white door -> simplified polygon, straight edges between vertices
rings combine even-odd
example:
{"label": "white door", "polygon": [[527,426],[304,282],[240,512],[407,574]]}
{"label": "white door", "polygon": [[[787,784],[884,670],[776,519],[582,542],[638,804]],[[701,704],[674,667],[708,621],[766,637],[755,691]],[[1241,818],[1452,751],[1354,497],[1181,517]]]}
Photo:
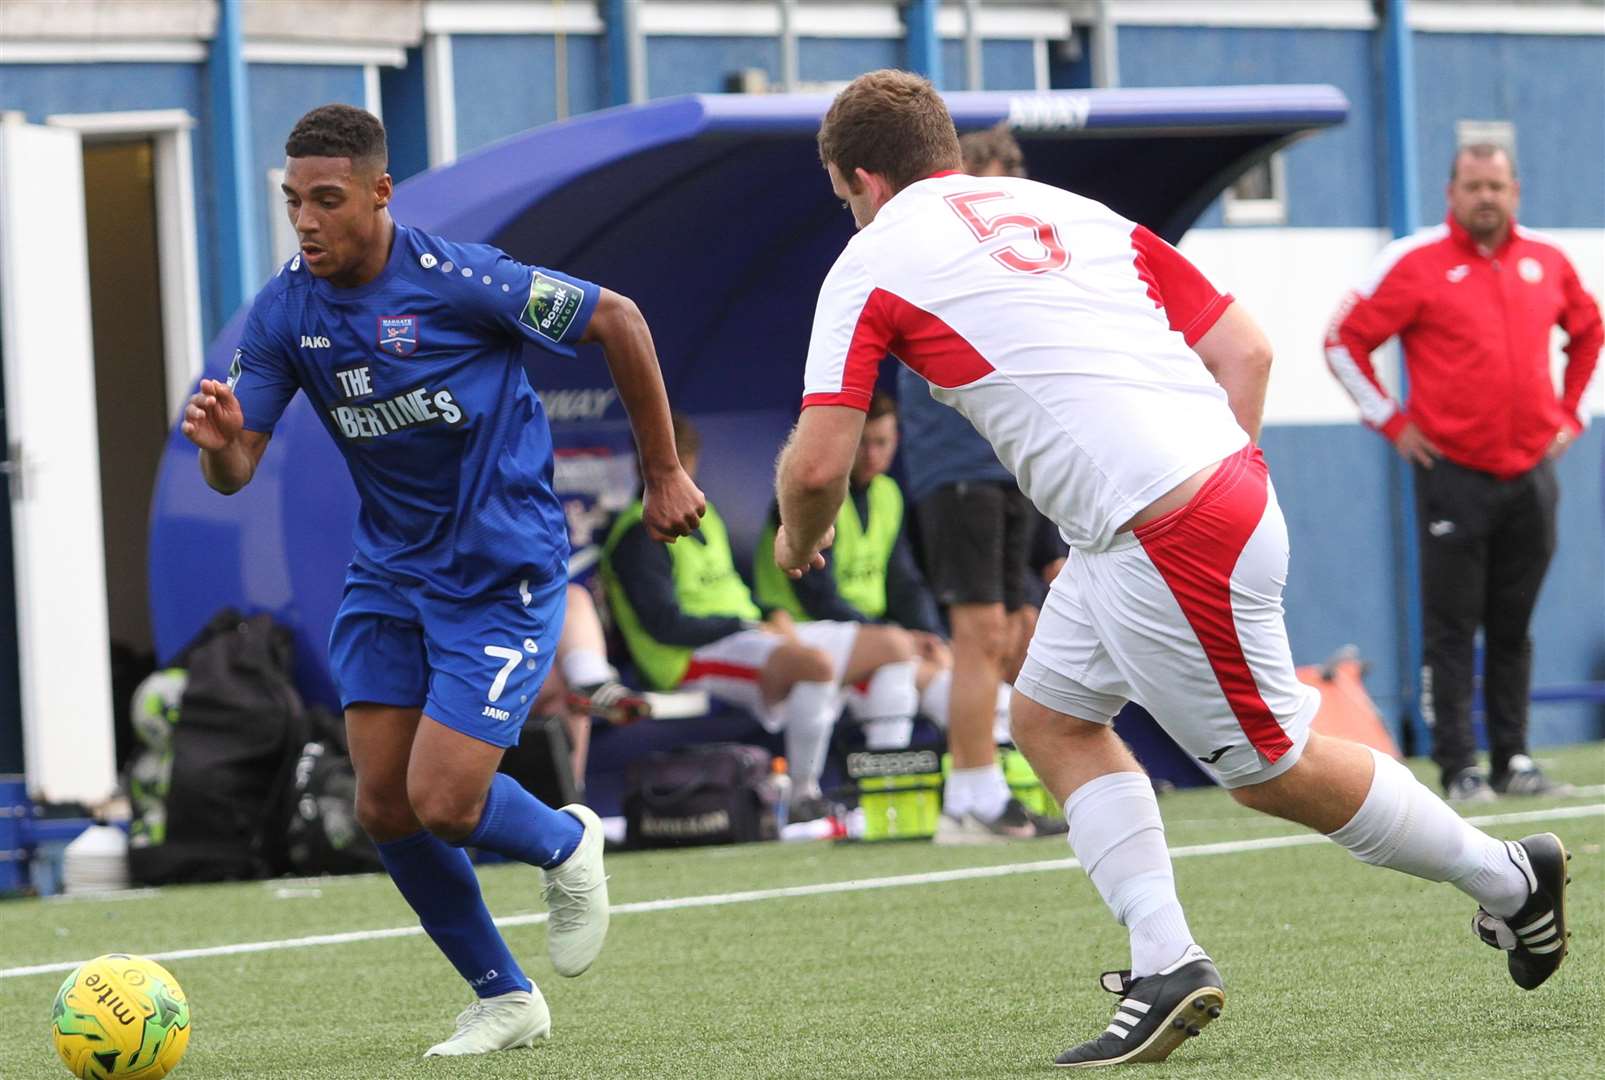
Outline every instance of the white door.
{"label": "white door", "polygon": [[95,803],[111,795],[116,784],[97,428],[80,137],[77,132],[8,121],[0,123],[0,343],[9,446],[4,449],[12,518],[25,767],[30,793],[42,801]]}

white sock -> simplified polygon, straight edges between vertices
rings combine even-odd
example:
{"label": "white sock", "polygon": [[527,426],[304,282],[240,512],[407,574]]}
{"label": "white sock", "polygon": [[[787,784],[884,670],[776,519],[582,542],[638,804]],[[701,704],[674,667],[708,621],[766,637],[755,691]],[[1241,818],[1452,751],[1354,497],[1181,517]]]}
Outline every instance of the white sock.
{"label": "white sock", "polygon": [[784,732],[788,769],[798,792],[815,788],[824,768],[831,732],[840,708],[840,700],[836,684],[829,682],[799,682],[794,685],[783,702]]}
{"label": "white sock", "polygon": [[1001,744],[1012,742],[1011,721],[1011,704],[1013,689],[1009,683],[1003,683],[999,686],[994,715],[994,743]]}
{"label": "white sock", "polygon": [[923,715],[944,732],[948,729],[952,673],[950,669],[940,671],[935,674],[919,697],[919,713]]}
{"label": "white sock", "polygon": [[1475,898],[1490,913],[1502,917],[1514,914],[1530,896],[1525,874],[1510,860],[1505,843],[1471,826],[1414,777],[1408,769],[1390,756],[1371,750],[1376,765],[1372,785],[1362,805],[1349,822],[1329,836],[1363,862],[1383,866],[1432,881],[1448,882]]}
{"label": "white sock", "polygon": [[883,717],[863,722],[863,728],[866,749],[875,752],[901,750],[907,748],[911,741],[914,720],[910,717]]}
{"label": "white sock", "polygon": [[607,661],[606,657],[600,653],[584,649],[574,649],[563,654],[560,659],[563,676],[570,687],[588,687],[616,679],[618,673]]}
{"label": "white sock", "polygon": [[995,762],[989,765],[971,768],[954,768],[950,770],[944,789],[943,812],[957,818],[967,812],[984,821],[992,821],[1001,815],[1011,795],[1000,764]]}
{"label": "white sock", "polygon": [[1119,923],[1130,930],[1132,976],[1139,977],[1157,972],[1181,957],[1194,943],[1177,896],[1162,821],[1150,780],[1141,773],[1120,772],[1103,775],[1077,788],[1064,803],[1070,843],[1083,867]]}
{"label": "white sock", "polygon": [[919,696],[916,687],[917,662],[910,660],[885,664],[876,669],[869,679],[859,704],[860,715],[866,719],[895,718],[912,718],[918,708]]}

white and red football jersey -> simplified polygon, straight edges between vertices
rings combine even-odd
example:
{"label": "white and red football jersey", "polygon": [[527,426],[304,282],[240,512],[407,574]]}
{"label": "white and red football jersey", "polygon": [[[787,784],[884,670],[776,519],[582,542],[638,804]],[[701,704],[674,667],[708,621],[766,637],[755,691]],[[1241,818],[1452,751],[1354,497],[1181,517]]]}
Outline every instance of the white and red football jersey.
{"label": "white and red football jersey", "polygon": [[989,442],[1036,506],[1059,526],[1067,542],[1086,551],[1103,550],[1125,522],[1189,476],[1241,449],[1249,439],[1231,413],[1225,394],[1190,348],[1231,304],[1168,243],[1095,201],[1031,180],[942,173],[904,188],[849,243],[822,285],[809,348],[803,405],[844,405],[867,409],[881,361],[890,352],[929,382],[932,396],[962,413]]}

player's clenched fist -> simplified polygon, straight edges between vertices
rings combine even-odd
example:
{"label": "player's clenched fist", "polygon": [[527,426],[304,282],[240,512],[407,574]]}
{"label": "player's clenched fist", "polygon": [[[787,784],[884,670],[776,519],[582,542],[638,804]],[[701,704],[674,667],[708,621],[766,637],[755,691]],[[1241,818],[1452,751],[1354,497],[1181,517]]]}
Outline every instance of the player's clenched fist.
{"label": "player's clenched fist", "polygon": [[816,549],[799,548],[783,523],[775,534],[774,555],[776,563],[790,578],[797,579],[810,570],[822,570],[826,564],[822,551],[832,545],[835,533],[834,525],[830,526]]}
{"label": "player's clenched fist", "polygon": [[676,538],[688,535],[697,529],[706,511],[706,502],[703,494],[683,469],[676,468],[663,479],[647,483],[643,498],[643,519],[649,534],[655,540],[672,542]]}
{"label": "player's clenched fist", "polygon": [[197,391],[189,400],[185,408],[181,429],[184,435],[201,448],[207,450],[219,450],[230,444],[237,438],[243,427],[243,413],[238,400],[225,382],[203,378]]}

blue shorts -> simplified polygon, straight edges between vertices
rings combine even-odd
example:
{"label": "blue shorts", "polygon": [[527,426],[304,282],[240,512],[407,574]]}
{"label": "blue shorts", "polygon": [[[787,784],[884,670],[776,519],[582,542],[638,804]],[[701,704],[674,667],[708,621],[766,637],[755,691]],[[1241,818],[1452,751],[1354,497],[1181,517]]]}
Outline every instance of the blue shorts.
{"label": "blue shorts", "polygon": [[353,562],[348,569],[343,600],[332,627],[329,646],[331,666],[343,708],[361,702],[423,709],[424,714],[453,729],[498,747],[516,745],[530,709],[552,666],[565,612],[567,582],[562,576],[541,584],[515,580],[503,588],[469,601],[434,596]]}

